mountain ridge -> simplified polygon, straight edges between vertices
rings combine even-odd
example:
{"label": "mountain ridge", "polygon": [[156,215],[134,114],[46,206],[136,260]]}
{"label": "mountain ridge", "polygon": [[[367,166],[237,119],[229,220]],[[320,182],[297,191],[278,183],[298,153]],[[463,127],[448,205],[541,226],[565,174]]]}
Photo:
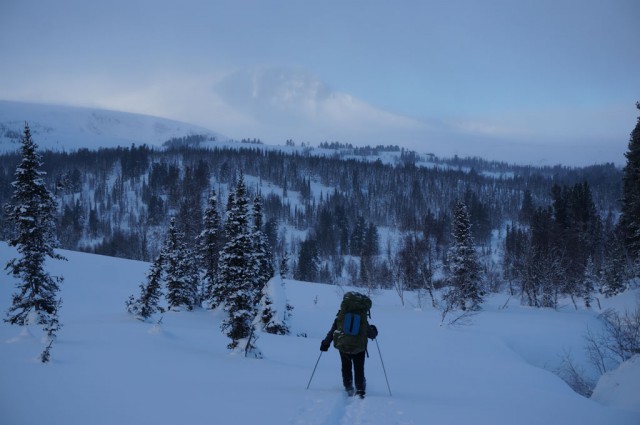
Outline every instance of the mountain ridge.
{"label": "mountain ridge", "polygon": [[0,152],[7,152],[17,148],[25,123],[28,123],[32,133],[41,149],[61,151],[85,148],[95,149],[142,144],[159,147],[169,139],[198,135],[207,136],[210,140],[223,141],[228,140],[226,136],[203,127],[171,119],[135,113],[97,108],[0,100]]}

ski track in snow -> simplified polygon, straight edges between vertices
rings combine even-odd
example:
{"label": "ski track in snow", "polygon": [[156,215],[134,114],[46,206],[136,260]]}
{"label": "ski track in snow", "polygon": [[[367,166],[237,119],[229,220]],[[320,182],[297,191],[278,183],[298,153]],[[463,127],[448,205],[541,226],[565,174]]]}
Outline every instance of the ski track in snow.
{"label": "ski track in snow", "polygon": [[391,400],[387,401],[375,398],[372,403],[369,397],[362,400],[355,397],[348,397],[344,394],[336,397],[325,398],[315,396],[309,398],[307,404],[299,410],[298,415],[291,421],[291,425],[363,425],[381,423],[392,425],[415,425],[411,419],[403,417],[404,411],[395,408],[395,403]]}
{"label": "ski track in snow", "polygon": [[346,401],[344,397],[338,396],[329,398],[319,397],[316,395],[309,397],[305,406],[300,409],[298,415],[291,421],[291,425],[335,425],[344,414]]}
{"label": "ski track in snow", "polygon": [[366,424],[368,421],[364,420],[365,410],[365,406],[366,400],[361,400],[356,398],[349,401],[344,414],[340,423],[342,425],[347,425],[351,424],[356,425]]}

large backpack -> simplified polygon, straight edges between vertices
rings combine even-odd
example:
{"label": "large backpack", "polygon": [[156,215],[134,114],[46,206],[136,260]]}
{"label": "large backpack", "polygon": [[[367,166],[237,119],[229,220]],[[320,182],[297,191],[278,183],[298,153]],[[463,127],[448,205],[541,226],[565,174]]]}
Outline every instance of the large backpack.
{"label": "large backpack", "polygon": [[367,337],[368,323],[367,319],[370,313],[372,302],[368,296],[355,292],[347,292],[344,296],[338,313],[336,319],[336,329],[334,332],[334,347],[342,352],[350,354],[356,354],[365,351],[367,347]]}

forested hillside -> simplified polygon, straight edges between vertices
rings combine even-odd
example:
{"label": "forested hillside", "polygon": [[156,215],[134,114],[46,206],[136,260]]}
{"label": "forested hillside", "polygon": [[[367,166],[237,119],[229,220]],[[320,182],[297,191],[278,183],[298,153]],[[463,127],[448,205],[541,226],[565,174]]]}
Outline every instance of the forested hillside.
{"label": "forested hillside", "polygon": [[[481,254],[482,273],[490,289],[507,288],[527,296],[532,305],[542,304],[539,288],[552,281],[573,282],[564,286],[578,285],[589,265],[599,280],[614,266],[623,274],[624,264],[612,257],[620,244],[614,230],[620,206],[622,171],[611,164],[581,168],[516,166],[477,159],[439,159],[392,147],[356,148],[338,143],[325,144],[318,148],[288,146],[276,149],[255,143],[204,149],[194,144],[172,140],[164,150],[143,146],[68,152],[42,152],[48,184],[58,201],[58,235],[64,248],[132,259],[152,260],[157,254],[172,216],[190,244],[203,229],[203,215],[211,189],[217,193],[218,208],[224,219],[230,188],[234,188],[240,173],[244,173],[249,199],[261,196],[265,218],[264,227],[275,261],[284,274],[302,280],[414,289],[437,286],[447,266],[447,252],[451,242],[452,211],[457,200],[463,201],[468,208],[473,236]],[[0,204],[10,201],[14,170],[20,159],[17,154],[0,155]],[[581,295],[578,289],[553,287],[553,291]],[[8,239],[8,226],[2,226],[1,239]]]}

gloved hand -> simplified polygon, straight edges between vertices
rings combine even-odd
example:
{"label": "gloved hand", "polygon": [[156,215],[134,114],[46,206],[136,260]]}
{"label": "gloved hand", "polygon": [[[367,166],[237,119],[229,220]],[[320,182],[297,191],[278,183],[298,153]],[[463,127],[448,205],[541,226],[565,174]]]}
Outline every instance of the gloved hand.
{"label": "gloved hand", "polygon": [[375,325],[369,325],[368,328],[367,332],[367,336],[372,340],[376,338],[378,334],[378,331]]}
{"label": "gloved hand", "polygon": [[331,342],[325,339],[325,340],[322,341],[320,346],[320,350],[325,352],[329,349]]}

